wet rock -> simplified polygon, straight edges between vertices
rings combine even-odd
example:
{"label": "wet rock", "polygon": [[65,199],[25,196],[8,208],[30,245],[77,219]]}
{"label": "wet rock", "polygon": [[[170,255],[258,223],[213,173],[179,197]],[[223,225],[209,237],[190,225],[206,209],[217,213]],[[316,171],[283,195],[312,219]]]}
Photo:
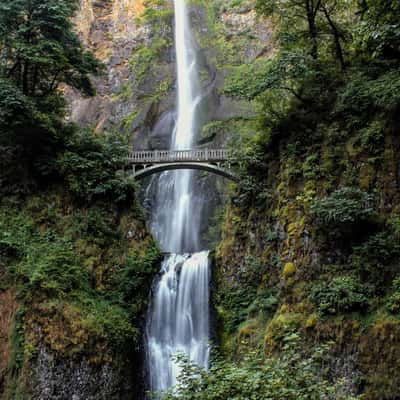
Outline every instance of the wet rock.
{"label": "wet rock", "polygon": [[79,400],[108,400],[120,398],[116,378],[111,364],[104,364],[97,366],[90,363],[85,357],[79,356],[68,358],[59,358],[53,353],[49,352],[46,348],[42,347],[39,351],[37,358],[33,366],[33,380],[32,391],[33,393],[32,400],[68,400],[72,399]]}

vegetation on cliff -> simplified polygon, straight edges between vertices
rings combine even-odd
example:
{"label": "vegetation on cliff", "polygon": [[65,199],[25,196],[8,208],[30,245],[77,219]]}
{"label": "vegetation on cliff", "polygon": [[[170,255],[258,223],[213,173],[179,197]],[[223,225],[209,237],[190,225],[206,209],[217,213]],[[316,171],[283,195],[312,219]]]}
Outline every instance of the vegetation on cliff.
{"label": "vegetation on cliff", "polygon": [[15,300],[0,305],[1,313],[14,316],[14,328],[2,326],[0,350],[5,357],[0,370],[0,397],[6,399],[35,398],[40,369],[36,363],[40,354],[53,354],[59,364],[78,355],[81,363],[88,362],[94,365],[110,365],[116,372],[114,386],[120,386],[141,344],[141,326],[151,282],[159,267],[160,252],[145,228],[145,218],[136,198],[136,184],[124,170],[128,147],[128,139],[114,132],[100,135],[65,122],[66,108],[63,91],[66,85],[74,87],[87,96],[95,94],[89,76],[101,72],[101,66],[91,53],[84,51],[70,20],[79,5],[79,1],[1,1],[0,9],[0,292],[11,296]]}
{"label": "vegetation on cliff", "polygon": [[[253,351],[279,360],[287,354],[287,342],[294,334],[309,352],[303,359],[311,358],[315,347],[333,341],[325,359],[325,365],[331,385],[342,381],[343,386],[332,398],[361,395],[366,399],[396,399],[400,377],[398,365],[400,316],[398,312],[399,243],[398,228],[399,220],[398,141],[400,101],[398,86],[400,82],[399,4],[395,1],[336,2],[332,1],[280,1],[258,0],[255,6],[261,18],[272,18],[276,28],[277,53],[272,57],[261,57],[250,63],[230,67],[224,89],[224,94],[253,102],[259,112],[255,117],[241,120],[242,134],[233,138],[233,147],[246,161],[241,168],[242,182],[231,190],[231,200],[225,211],[221,241],[216,252],[218,286],[213,299],[218,313],[222,353],[240,368],[247,368],[246,354]],[[229,393],[229,384],[206,375],[205,382],[217,392]],[[220,122],[220,133],[232,122]],[[316,398],[330,397],[320,392]]]}
{"label": "vegetation on cliff", "polygon": [[209,400],[227,399],[248,400],[279,400],[296,399],[300,400],[323,399],[350,400],[355,398],[343,394],[340,381],[334,387],[321,370],[327,357],[326,349],[322,348],[316,349],[312,356],[308,356],[299,348],[295,345],[296,337],[287,340],[281,356],[266,359],[259,354],[252,352],[248,354],[237,364],[219,359],[214,361],[209,371],[202,370],[182,359],[183,372],[177,388],[166,395],[162,399],[169,400],[181,399],[186,400],[194,399]]}

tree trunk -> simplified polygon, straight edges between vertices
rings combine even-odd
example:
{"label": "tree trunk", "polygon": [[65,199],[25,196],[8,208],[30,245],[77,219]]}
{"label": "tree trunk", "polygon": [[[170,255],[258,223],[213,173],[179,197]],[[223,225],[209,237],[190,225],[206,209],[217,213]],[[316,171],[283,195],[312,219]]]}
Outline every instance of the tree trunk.
{"label": "tree trunk", "polygon": [[30,66],[29,61],[25,61],[23,68],[22,84],[22,88],[23,92],[25,95],[29,95],[29,70]]}
{"label": "tree trunk", "polygon": [[320,5],[320,0],[318,2],[316,7],[314,9],[314,5],[312,0],[307,0],[305,5],[306,5],[307,20],[308,22],[309,34],[312,42],[311,53],[312,57],[317,60],[318,54],[318,45],[317,38],[318,34],[316,24],[316,14]]}
{"label": "tree trunk", "polygon": [[328,11],[327,11],[326,7],[323,7],[323,11],[326,18],[331,28],[335,43],[335,47],[337,59],[339,60],[341,67],[344,70],[346,67],[343,52],[340,40],[341,36],[341,35],[336,25],[331,18]]}
{"label": "tree trunk", "polygon": [[318,49],[317,34],[317,30],[315,24],[315,19],[311,16],[308,17],[309,31],[312,42],[311,54],[314,59],[317,59],[318,55]]}

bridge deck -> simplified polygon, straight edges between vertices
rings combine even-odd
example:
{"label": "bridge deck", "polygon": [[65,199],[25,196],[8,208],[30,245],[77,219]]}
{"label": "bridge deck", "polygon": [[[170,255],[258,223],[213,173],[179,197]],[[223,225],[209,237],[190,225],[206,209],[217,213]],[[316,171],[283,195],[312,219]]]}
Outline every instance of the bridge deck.
{"label": "bridge deck", "polygon": [[149,163],[153,164],[160,163],[187,162],[221,162],[231,160],[231,154],[229,150],[223,149],[197,149],[195,150],[166,150],[144,151],[138,151],[130,153],[128,159],[128,164],[140,164]]}

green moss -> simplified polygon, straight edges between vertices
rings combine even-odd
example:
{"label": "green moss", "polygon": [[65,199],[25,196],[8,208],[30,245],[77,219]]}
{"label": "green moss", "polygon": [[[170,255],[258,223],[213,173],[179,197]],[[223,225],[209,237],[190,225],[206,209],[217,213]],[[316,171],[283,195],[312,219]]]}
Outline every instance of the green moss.
{"label": "green moss", "polygon": [[139,23],[152,25],[157,31],[157,27],[163,22],[170,22],[173,16],[173,9],[167,4],[165,0],[146,0],[146,7],[143,13],[138,21]]}
{"label": "green moss", "polygon": [[131,126],[135,119],[138,117],[139,113],[140,112],[135,111],[133,112],[124,118],[123,122],[123,126],[128,129],[130,129]]}
{"label": "green moss", "polygon": [[398,384],[400,377],[398,362],[400,355],[399,337],[400,331],[400,321],[391,317],[382,317],[374,323],[370,331],[361,338],[360,349],[361,363],[365,377],[365,399],[372,400],[378,399],[387,400],[394,398],[398,392]]}
{"label": "green moss", "polygon": [[289,262],[285,264],[282,274],[285,279],[286,279],[292,276],[296,273],[296,269],[295,265],[291,262]]}
{"label": "green moss", "polygon": [[303,315],[299,313],[292,312],[288,312],[282,307],[279,312],[275,315],[271,322],[267,326],[264,341],[267,351],[271,351],[275,349],[283,343],[285,338],[293,334],[297,333],[301,325],[303,319]]}
{"label": "green moss", "polygon": [[335,277],[331,282],[318,284],[313,287],[311,291],[310,298],[316,306],[318,311],[321,315],[338,314],[358,310],[362,311],[368,308],[372,294],[371,286],[363,285],[359,280],[353,277],[348,276],[346,277]]}
{"label": "green moss", "polygon": [[132,70],[134,74],[135,78],[133,83],[135,88],[137,88],[143,82],[145,78],[149,76],[149,71],[151,71],[151,68],[163,53],[171,44],[171,43],[167,38],[163,37],[158,38],[153,40],[150,45],[143,45],[136,49],[134,54],[129,63]]}

